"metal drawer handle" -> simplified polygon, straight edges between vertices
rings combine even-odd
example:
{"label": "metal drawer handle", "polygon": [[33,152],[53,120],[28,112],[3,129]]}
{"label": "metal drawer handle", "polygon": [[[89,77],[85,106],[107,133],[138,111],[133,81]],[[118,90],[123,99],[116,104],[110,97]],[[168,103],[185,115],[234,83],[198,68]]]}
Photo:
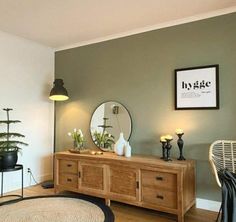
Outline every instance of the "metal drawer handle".
{"label": "metal drawer handle", "polygon": [[67,181],[70,182],[73,180],[69,178],[68,179],[67,177]]}
{"label": "metal drawer handle", "polygon": [[156,198],[164,200],[163,199],[165,198],[163,196],[159,195],[157,195]]}
{"label": "metal drawer handle", "polygon": [[158,176],[157,175],[156,180],[161,180],[162,182],[163,178],[163,177]]}
{"label": "metal drawer handle", "polygon": [[72,165],[71,164],[67,164],[67,167],[71,167]]}

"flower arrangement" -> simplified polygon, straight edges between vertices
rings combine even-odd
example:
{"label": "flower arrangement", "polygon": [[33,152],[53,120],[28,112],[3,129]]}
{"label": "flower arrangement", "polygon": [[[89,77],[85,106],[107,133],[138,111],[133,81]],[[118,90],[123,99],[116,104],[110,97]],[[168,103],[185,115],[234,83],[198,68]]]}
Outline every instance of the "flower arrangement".
{"label": "flower arrangement", "polygon": [[110,134],[105,131],[101,133],[102,132],[98,132],[96,130],[93,134],[93,139],[96,145],[101,148],[105,148],[111,150],[112,150],[112,146],[115,142],[114,141],[114,136]]}
{"label": "flower arrangement", "polygon": [[77,130],[76,127],[72,133],[70,132],[68,132],[68,136],[69,136],[73,139],[74,145],[74,149],[82,149],[84,148],[84,144],[85,142],[83,134],[81,129]]}

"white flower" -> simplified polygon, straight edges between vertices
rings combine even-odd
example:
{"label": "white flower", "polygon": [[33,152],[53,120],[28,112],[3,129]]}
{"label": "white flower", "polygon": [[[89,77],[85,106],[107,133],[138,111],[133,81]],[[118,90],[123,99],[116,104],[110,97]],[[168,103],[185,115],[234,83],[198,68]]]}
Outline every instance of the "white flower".
{"label": "white flower", "polygon": [[68,132],[68,136],[72,136],[71,132]]}
{"label": "white flower", "polygon": [[77,130],[78,129],[74,128],[74,132],[77,132]]}

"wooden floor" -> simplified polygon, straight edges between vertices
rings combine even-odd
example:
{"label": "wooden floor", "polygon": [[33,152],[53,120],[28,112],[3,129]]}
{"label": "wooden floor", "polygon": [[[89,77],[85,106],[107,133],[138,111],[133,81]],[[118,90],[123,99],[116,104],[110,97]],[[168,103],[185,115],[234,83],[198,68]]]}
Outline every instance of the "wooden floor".
{"label": "wooden floor", "polygon": [[[127,205],[115,202],[112,202],[111,205],[112,210],[114,213],[116,219],[115,222],[172,222],[177,221],[173,217],[173,216],[154,211],[137,207]],[[193,208],[189,210],[185,216],[185,222],[212,222],[216,220],[217,214],[216,212],[207,211],[205,210],[197,209],[193,207]],[[54,193],[53,189],[44,189],[39,185],[35,185],[37,186],[32,186],[28,188],[24,189],[24,197],[28,196],[47,195],[54,194]],[[0,198],[0,202],[4,201],[7,199],[5,198]]]}

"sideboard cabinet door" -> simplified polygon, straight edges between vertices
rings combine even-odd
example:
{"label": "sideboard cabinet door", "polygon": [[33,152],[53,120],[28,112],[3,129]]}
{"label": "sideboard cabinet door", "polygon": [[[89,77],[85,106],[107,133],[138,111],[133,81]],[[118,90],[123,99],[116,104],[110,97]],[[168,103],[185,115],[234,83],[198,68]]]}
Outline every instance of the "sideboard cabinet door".
{"label": "sideboard cabinet door", "polygon": [[109,168],[109,195],[114,198],[112,199],[121,200],[134,200],[134,201],[138,200],[138,196],[139,192],[138,193],[139,187],[139,170],[129,167],[123,167],[114,165],[110,165]]}
{"label": "sideboard cabinet door", "polygon": [[80,161],[79,164],[80,180],[79,181],[79,190],[82,191],[86,191],[96,193],[101,193],[105,192],[106,184],[104,183],[105,179],[106,169],[105,165],[101,164],[97,164],[96,162],[90,161]]}

